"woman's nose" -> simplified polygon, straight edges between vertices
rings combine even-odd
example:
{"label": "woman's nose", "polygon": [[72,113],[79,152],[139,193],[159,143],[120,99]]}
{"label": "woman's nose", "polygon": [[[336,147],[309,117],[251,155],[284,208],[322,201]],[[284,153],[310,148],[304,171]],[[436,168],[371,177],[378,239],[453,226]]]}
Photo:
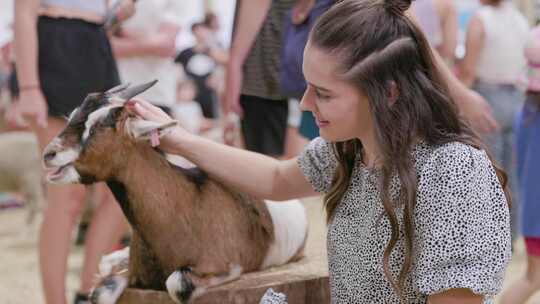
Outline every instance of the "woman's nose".
{"label": "woman's nose", "polygon": [[300,109],[303,111],[313,111],[313,96],[312,89],[311,89],[308,87],[304,93],[304,94],[300,102]]}

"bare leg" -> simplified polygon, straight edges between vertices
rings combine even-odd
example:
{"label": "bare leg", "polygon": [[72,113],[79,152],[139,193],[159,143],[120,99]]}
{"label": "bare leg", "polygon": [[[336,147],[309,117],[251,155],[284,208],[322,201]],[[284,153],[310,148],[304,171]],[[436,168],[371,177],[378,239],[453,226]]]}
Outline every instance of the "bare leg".
{"label": "bare leg", "polygon": [[98,206],[91,221],[85,244],[85,257],[81,277],[81,286],[80,291],[87,294],[91,289],[94,283],[95,276],[98,269],[98,264],[102,256],[109,253],[113,250],[113,246],[120,241],[121,237],[130,229],[120,208],[109,190],[103,183],[97,188],[100,192],[101,202]]}
{"label": "bare leg", "polygon": [[[40,231],[39,252],[39,258],[40,270],[45,299],[45,303],[52,304],[62,304],[66,303],[65,292],[65,278],[67,266],[67,261],[70,245],[72,229],[83,205],[84,187],[79,185],[72,185],[68,186],[49,186],[47,193],[47,205],[44,211],[43,220]],[[48,128],[44,129],[40,129],[34,128],[40,144],[40,153],[48,143],[64,126],[65,122],[59,119],[49,118],[48,123]]]}
{"label": "bare leg", "polygon": [[540,291],[540,257],[532,256],[529,255],[527,258],[527,267],[526,274],[510,285],[502,294],[500,304],[521,304],[526,302],[535,292]]}

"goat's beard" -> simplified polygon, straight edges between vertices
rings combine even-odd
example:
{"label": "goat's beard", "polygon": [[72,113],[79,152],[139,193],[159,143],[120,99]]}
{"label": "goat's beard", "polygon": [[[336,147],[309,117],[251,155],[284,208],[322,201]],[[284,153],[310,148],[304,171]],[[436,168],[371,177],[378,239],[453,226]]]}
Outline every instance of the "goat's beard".
{"label": "goat's beard", "polygon": [[50,171],[47,175],[47,181],[54,184],[75,184],[81,182],[81,177],[71,162],[67,164],[53,169],[55,171]]}

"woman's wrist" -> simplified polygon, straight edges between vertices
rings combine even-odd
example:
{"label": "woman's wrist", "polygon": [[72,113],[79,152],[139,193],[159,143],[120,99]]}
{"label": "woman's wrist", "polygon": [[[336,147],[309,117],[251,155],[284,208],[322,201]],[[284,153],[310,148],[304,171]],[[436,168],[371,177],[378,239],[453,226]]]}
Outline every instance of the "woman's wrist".
{"label": "woman's wrist", "polygon": [[20,85],[18,89],[20,93],[21,92],[33,91],[37,91],[41,90],[41,87],[39,83],[30,83],[32,84],[28,84]]}
{"label": "woman's wrist", "polygon": [[171,135],[174,137],[173,154],[185,155],[188,151],[192,144],[196,140],[198,136],[195,135],[187,131],[180,127],[175,127]]}

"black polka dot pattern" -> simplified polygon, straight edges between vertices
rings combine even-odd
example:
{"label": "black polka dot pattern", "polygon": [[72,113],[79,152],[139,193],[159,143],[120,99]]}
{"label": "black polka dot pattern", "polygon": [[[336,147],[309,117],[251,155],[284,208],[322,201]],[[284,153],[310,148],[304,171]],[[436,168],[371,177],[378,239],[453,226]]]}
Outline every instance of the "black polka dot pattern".
{"label": "black polka dot pattern", "polygon": [[[509,212],[505,196],[491,164],[485,152],[457,142],[435,147],[421,142],[412,151],[418,178],[417,204],[415,210],[415,233],[414,244],[416,252],[413,262],[413,267],[406,280],[405,295],[408,303],[426,303],[427,296],[454,288],[470,288],[474,293],[486,296],[483,303],[493,303],[493,298],[500,290],[505,269],[511,257]],[[369,169],[357,160],[353,173],[349,189],[338,207],[334,217],[328,228],[327,246],[328,250],[332,303],[398,303],[398,298],[392,289],[383,272],[383,252],[390,237],[390,225],[384,214],[377,184],[381,174],[375,169]],[[317,192],[328,192],[337,164],[330,144],[318,137],[310,143],[298,160],[299,167]],[[404,259],[403,241],[401,237],[390,258],[390,271],[396,278]],[[398,177],[394,176],[390,191],[393,198],[397,197],[400,187]],[[403,213],[398,209],[396,213],[401,225]]]}

